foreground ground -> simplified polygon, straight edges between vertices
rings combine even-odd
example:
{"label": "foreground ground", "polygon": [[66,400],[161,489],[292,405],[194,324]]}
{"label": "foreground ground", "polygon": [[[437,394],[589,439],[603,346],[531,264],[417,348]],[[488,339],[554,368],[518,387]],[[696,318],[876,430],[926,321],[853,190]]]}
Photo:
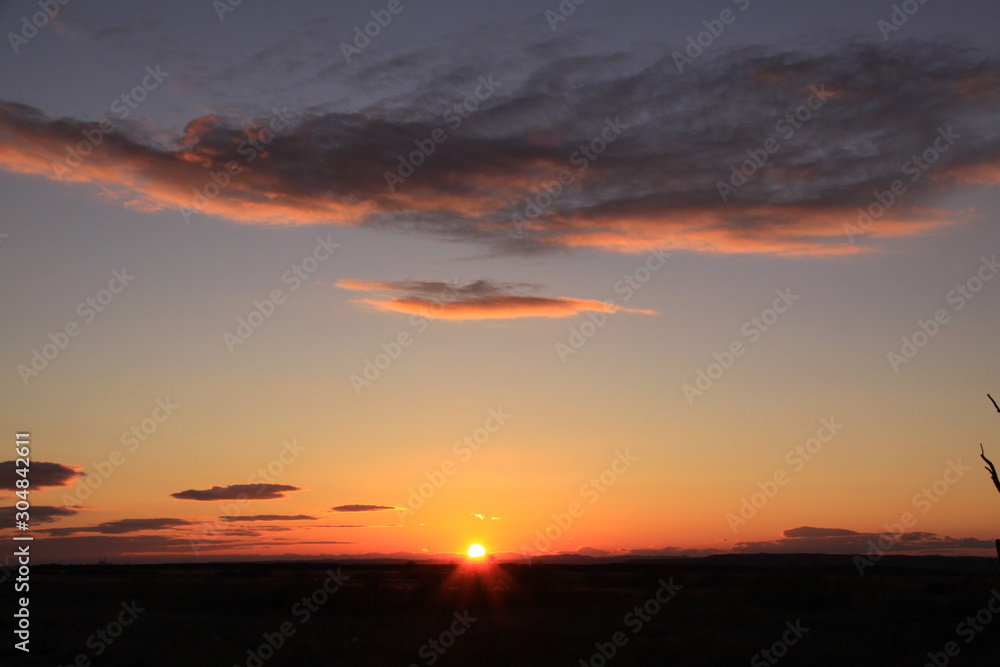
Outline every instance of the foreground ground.
{"label": "foreground ground", "polygon": [[31,656],[12,649],[12,590],[3,594],[4,641],[0,661],[4,665],[228,666],[430,665],[510,666],[561,665],[875,665],[1000,665],[1000,616],[988,608],[1000,609],[1000,576],[988,561],[963,561],[960,566],[931,567],[927,561],[895,559],[860,576],[849,560],[814,557],[753,558],[597,564],[509,564],[497,566],[321,563],[97,566],[40,566],[31,571]]}

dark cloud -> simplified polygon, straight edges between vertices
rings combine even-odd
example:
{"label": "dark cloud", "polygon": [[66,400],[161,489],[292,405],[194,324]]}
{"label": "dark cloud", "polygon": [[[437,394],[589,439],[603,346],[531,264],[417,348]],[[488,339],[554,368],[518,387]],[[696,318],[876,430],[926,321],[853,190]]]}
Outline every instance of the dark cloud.
{"label": "dark cloud", "polygon": [[583,546],[574,551],[536,552],[503,552],[496,554],[499,559],[513,559],[530,558],[542,556],[549,557],[583,556],[594,558],[610,558],[619,559],[642,558],[681,558],[704,557],[730,553],[729,550],[706,548],[707,549],[673,547],[622,549],[606,550]]}
{"label": "dark cloud", "polygon": [[360,524],[316,524],[318,525],[308,526],[309,529],[341,528],[385,528],[387,527],[392,528],[401,527],[403,524],[370,524],[366,525]]}
{"label": "dark cloud", "polygon": [[268,533],[283,532],[287,532],[292,530],[291,528],[282,526],[262,526],[251,528],[247,527],[231,528],[218,531],[218,534],[224,535],[230,537],[260,537]]}
{"label": "dark cloud", "polygon": [[580,547],[575,553],[579,555],[589,556],[594,557],[603,557],[610,556],[611,552],[605,550],[588,547]]}
{"label": "dark cloud", "polygon": [[535,284],[500,282],[485,280],[477,280],[464,285],[439,281],[421,281],[411,280],[384,282],[343,279],[338,285],[347,289],[355,289],[363,291],[381,291],[402,293],[412,298],[421,298],[431,300],[473,300],[504,296],[512,293],[537,290],[540,286]]}
{"label": "dark cloud", "polygon": [[284,498],[287,492],[300,491],[300,487],[277,484],[238,484],[224,487],[220,486],[214,486],[209,489],[199,490],[191,489],[171,494],[173,498],[202,501],[239,500],[266,500]]}
{"label": "dark cloud", "polygon": [[375,505],[355,504],[350,504],[333,507],[331,511],[338,512],[368,512],[381,511],[396,510],[400,508],[392,506]]}
{"label": "dark cloud", "polygon": [[[40,505],[32,505],[30,508],[30,524],[53,523],[65,517],[72,516],[78,513],[78,508],[60,507]],[[8,507],[0,507],[0,524],[5,528],[14,526],[16,508],[12,506]]]}
{"label": "dark cloud", "polygon": [[631,549],[623,551],[621,555],[626,555],[640,557],[701,557],[728,553],[728,551],[719,549],[690,549],[675,547],[664,547],[662,548],[647,548]]}
{"label": "dark cloud", "polygon": [[106,522],[93,526],[57,528],[47,529],[43,531],[53,536],[66,536],[81,533],[97,533],[109,535],[114,535],[153,530],[173,529],[184,526],[195,525],[195,522],[182,519],[170,518],[148,518],[144,519],[126,519]]}
{"label": "dark cloud", "polygon": [[223,535],[229,537],[260,537],[263,533],[258,530],[247,528],[233,528],[229,529],[223,529],[215,532],[214,534]]}
{"label": "dark cloud", "polygon": [[246,522],[269,521],[289,521],[312,520],[316,520],[316,517],[305,515],[251,515],[249,516],[218,516],[220,520],[231,522]]}
{"label": "dark cloud", "polygon": [[[847,244],[844,228],[897,179],[908,189],[867,231],[867,238],[923,234],[966,219],[975,212],[942,209],[938,199],[960,188],[1000,183],[1000,129],[994,121],[1000,108],[1000,64],[993,58],[953,43],[895,40],[888,44],[845,43],[794,50],[760,46],[715,53],[679,75],[669,47],[641,54],[580,54],[554,42],[539,44],[496,63],[430,48],[378,65],[383,77],[412,82],[393,95],[365,107],[303,112],[296,117],[237,120],[211,114],[192,120],[172,141],[138,123],[108,135],[78,167],[58,174],[54,168],[96,123],[55,117],[16,102],[0,103],[0,169],[99,185],[104,193],[143,211],[190,207],[243,223],[364,225],[484,244],[495,252],[517,252],[584,247],[636,252],[661,247],[711,252],[819,255],[861,252],[867,246]],[[779,143],[762,168],[723,200],[718,185],[771,138]],[[386,180],[439,127],[448,135],[403,182]],[[489,96],[455,129],[444,114],[484,83]],[[241,170],[217,196],[192,200],[230,160]],[[952,143],[928,171],[902,172],[906,163],[932,147]],[[797,127],[794,114],[810,100],[815,107]],[[353,76],[377,74],[360,67]],[[472,53],[456,39],[455,50]]]}
{"label": "dark cloud", "polygon": [[[877,549],[893,553],[909,553],[932,554],[955,553],[985,555],[978,551],[984,549],[994,552],[995,546],[993,541],[974,538],[954,538],[921,531],[897,533],[864,533],[843,529],[799,527],[785,530],[782,538],[773,541],[751,542],[741,542],[734,545],[733,551],[747,553],[816,553],[839,554],[864,554],[875,544]],[[891,544],[889,550],[877,545]]]}
{"label": "dark cloud", "polygon": [[478,280],[465,285],[428,281],[375,281],[342,279],[336,285],[345,289],[373,294],[374,298],[359,299],[354,302],[380,310],[419,315],[432,318],[461,320],[480,319],[512,319],[528,317],[567,317],[589,311],[655,314],[655,311],[629,308],[595,300],[564,297],[542,297],[519,294],[514,292],[536,289],[540,286],[516,283],[501,283],[484,280]]}
{"label": "dark cloud", "polygon": [[[82,469],[76,466],[69,466],[53,462],[32,460],[28,469],[28,478],[30,482],[30,488],[36,490],[46,487],[60,487],[67,486],[77,477],[83,475]],[[16,472],[17,468],[15,460],[0,462],[0,490],[15,490],[17,480],[23,478]],[[0,156],[4,152],[0,147]]]}
{"label": "dark cloud", "polygon": [[786,529],[782,534],[787,538],[816,537],[832,537],[855,536],[859,534],[855,531],[845,529],[827,528],[820,528],[804,526],[798,528]]}
{"label": "dark cloud", "polygon": [[293,540],[270,540],[264,541],[234,537],[206,539],[202,537],[192,538],[176,534],[159,535],[103,535],[51,536],[37,543],[37,549],[32,552],[42,562],[80,562],[95,561],[107,558],[112,560],[144,555],[146,560],[159,561],[177,559],[188,562],[197,553],[237,550],[242,553],[250,549],[261,549],[281,547],[293,548],[303,544],[352,544],[351,542],[333,541],[301,542]]}

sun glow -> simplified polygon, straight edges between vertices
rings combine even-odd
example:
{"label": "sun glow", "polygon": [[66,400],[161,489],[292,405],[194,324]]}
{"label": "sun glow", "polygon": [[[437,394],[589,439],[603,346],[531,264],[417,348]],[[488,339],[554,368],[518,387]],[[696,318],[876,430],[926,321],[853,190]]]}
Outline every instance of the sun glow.
{"label": "sun glow", "polygon": [[470,545],[467,550],[467,555],[471,558],[482,558],[486,553],[486,549],[479,543]]}

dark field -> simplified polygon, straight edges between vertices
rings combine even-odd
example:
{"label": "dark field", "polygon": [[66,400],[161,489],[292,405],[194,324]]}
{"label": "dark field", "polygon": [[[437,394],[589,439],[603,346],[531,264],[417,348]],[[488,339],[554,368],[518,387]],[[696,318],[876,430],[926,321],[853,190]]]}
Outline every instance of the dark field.
{"label": "dark field", "polygon": [[[818,557],[728,558],[593,564],[505,564],[497,566],[305,563],[99,566],[38,566],[31,572],[31,655],[16,652],[8,629],[0,656],[2,665],[232,666],[423,665],[584,665],[925,665],[935,653],[937,664],[1000,666],[1000,617],[986,607],[1000,586],[1000,577],[987,560],[888,558],[861,578],[848,558]],[[3,595],[3,616],[11,628],[12,592]],[[269,651],[266,636],[281,648]]]}

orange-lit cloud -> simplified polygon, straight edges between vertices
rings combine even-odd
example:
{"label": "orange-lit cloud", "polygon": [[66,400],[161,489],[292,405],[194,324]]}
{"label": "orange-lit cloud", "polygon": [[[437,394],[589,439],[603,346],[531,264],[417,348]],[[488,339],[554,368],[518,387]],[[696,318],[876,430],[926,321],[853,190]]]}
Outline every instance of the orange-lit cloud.
{"label": "orange-lit cloud", "polygon": [[[944,209],[936,200],[960,188],[989,187],[1000,181],[1000,134],[992,121],[1000,111],[1000,98],[991,87],[1000,77],[1000,64],[986,55],[972,58],[962,46],[914,41],[891,46],[850,43],[806,53],[755,47],[719,53],[712,68],[694,69],[682,80],[674,75],[668,50],[651,63],[633,55],[588,56],[615,58],[615,74],[591,81],[585,98],[567,82],[580,61],[550,45],[541,45],[521,65],[523,86],[504,88],[478,108],[475,118],[426,155],[418,147],[442,124],[435,100],[452,99],[464,90],[463,74],[424,51],[405,64],[440,73],[422,84],[419,97],[353,112],[280,110],[270,117],[239,121],[208,112],[171,133],[134,122],[102,128],[99,121],[49,117],[39,110],[16,102],[0,103],[0,168],[93,187],[102,195],[138,211],[177,210],[189,223],[198,212],[246,224],[366,226],[486,245],[495,252],[520,253],[584,247],[616,252],[640,252],[656,248],[698,252],[830,256],[867,252],[880,238],[925,234],[968,219],[970,212]],[[565,316],[587,305],[510,299],[503,307],[492,303],[443,309],[464,318],[533,311],[545,317]],[[897,179],[907,186],[866,234],[868,244],[847,243],[843,229]],[[805,122],[780,124],[806,102],[816,85],[830,94]],[[552,140],[537,141],[538,118],[559,129]],[[759,165],[761,147],[771,138],[781,145]],[[931,156],[926,169],[904,170],[916,156]],[[419,313],[427,304],[402,301],[392,308]],[[945,150],[939,134],[950,127],[956,137]],[[719,100],[739,100],[739,114]]]}
{"label": "orange-lit cloud", "polygon": [[596,300],[565,297],[542,297],[518,294],[511,292],[538,289],[537,285],[514,283],[500,283],[484,280],[475,281],[464,285],[433,281],[377,281],[342,279],[336,284],[341,288],[375,294],[373,298],[358,299],[354,302],[382,311],[421,315],[427,318],[457,320],[509,319],[534,317],[557,318],[573,316],[585,312],[656,314],[655,311],[623,307]]}

